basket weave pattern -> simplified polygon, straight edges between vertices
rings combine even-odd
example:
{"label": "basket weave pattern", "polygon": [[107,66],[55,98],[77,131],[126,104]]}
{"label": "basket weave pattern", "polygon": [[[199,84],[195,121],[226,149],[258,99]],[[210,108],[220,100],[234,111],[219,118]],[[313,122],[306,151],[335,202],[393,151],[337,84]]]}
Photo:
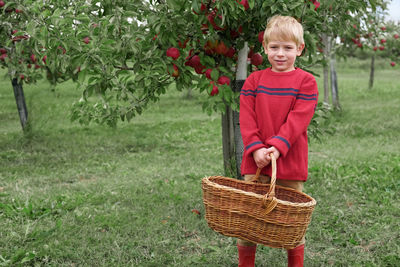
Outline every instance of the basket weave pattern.
{"label": "basket weave pattern", "polygon": [[271,180],[271,184],[265,184],[242,181],[235,179],[219,176],[214,176],[203,178],[202,182],[203,196],[203,202],[205,206],[207,223],[213,230],[227,236],[235,237],[255,243],[263,244],[275,248],[283,248],[290,249],[296,247],[302,240],[305,234],[313,212],[316,202],[314,199],[306,194],[287,187],[275,186],[276,180],[276,162],[273,163],[273,176]]}

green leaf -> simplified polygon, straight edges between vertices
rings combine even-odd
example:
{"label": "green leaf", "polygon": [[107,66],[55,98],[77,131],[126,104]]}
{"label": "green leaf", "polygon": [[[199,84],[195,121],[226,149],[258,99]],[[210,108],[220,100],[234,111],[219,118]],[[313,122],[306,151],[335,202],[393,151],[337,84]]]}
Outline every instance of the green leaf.
{"label": "green leaf", "polygon": [[200,9],[199,2],[197,0],[193,0],[192,5],[192,9],[197,13],[201,12],[200,11]]}
{"label": "green leaf", "polygon": [[249,8],[252,9],[253,9],[255,4],[255,0],[248,0]]}
{"label": "green leaf", "polygon": [[167,4],[169,8],[176,11],[180,11],[181,10],[181,6],[180,6],[178,1],[176,0],[167,0]]}
{"label": "green leaf", "polygon": [[88,69],[84,69],[80,71],[78,75],[78,79],[80,82],[84,82],[86,78],[87,70]]}
{"label": "green leaf", "polygon": [[213,69],[211,73],[211,78],[215,81],[217,81],[219,77],[219,71],[217,69]]}

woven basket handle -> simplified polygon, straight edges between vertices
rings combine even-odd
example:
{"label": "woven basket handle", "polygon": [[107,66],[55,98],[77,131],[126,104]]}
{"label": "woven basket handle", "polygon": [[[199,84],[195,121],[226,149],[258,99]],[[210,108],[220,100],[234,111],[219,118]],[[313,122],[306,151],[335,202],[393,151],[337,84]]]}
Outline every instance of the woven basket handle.
{"label": "woven basket handle", "polygon": [[[277,170],[276,159],[273,153],[270,154],[271,159],[272,171],[270,185],[269,190],[265,196],[264,194],[263,200],[263,204],[266,208],[266,212],[267,214],[273,210],[276,206],[277,204],[277,200],[275,196],[276,176]],[[258,168],[255,177],[254,177],[249,181],[253,182],[257,181],[261,172],[261,168]]]}

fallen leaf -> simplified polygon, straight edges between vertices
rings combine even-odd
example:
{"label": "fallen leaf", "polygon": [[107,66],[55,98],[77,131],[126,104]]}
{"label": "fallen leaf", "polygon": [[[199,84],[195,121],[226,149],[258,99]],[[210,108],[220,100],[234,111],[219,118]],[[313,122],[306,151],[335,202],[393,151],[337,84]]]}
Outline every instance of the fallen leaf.
{"label": "fallen leaf", "polygon": [[201,215],[200,211],[199,211],[196,209],[194,209],[190,210],[194,213],[198,214],[196,215]]}

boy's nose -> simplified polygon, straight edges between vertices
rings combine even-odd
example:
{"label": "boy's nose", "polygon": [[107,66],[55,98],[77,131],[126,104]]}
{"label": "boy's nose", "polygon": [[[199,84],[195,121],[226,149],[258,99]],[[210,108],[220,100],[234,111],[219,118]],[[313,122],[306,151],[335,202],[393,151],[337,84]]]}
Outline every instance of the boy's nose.
{"label": "boy's nose", "polygon": [[279,50],[278,48],[278,53],[276,54],[280,55],[284,55],[284,52],[282,48],[280,48]]}

